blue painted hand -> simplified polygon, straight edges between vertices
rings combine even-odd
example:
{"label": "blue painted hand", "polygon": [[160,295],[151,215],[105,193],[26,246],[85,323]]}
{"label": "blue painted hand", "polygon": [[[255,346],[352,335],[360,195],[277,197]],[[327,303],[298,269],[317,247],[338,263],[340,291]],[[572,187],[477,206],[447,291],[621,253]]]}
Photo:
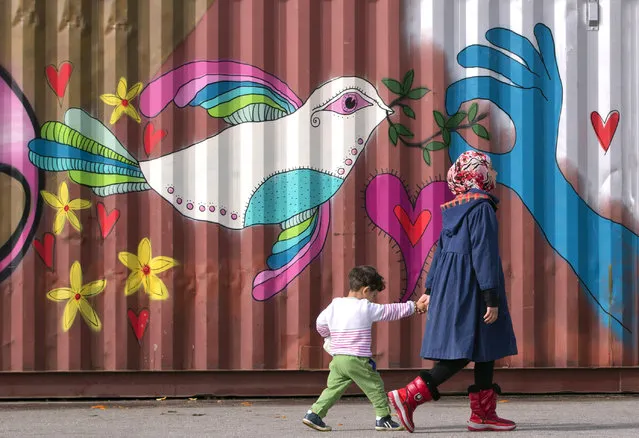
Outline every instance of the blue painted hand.
{"label": "blue painted hand", "polygon": [[[556,159],[556,149],[563,94],[563,90],[555,53],[555,46],[551,30],[543,24],[536,24],[534,32],[539,50],[526,38],[507,29],[495,28],[488,31],[485,36],[489,42],[516,55],[523,60],[524,64],[491,47],[476,44],[463,49],[458,56],[459,64],[467,68],[484,68],[500,74],[510,80],[513,85],[488,76],[469,77],[454,83],[446,90],[446,110],[453,115],[463,103],[476,99],[485,99],[491,101],[505,112],[513,122],[516,132],[515,144],[511,150],[502,154],[488,153],[498,173],[497,182],[510,188],[521,198],[555,251],[568,262],[597,306],[601,309],[600,318],[606,324],[613,320],[612,328],[618,336],[632,339],[622,331],[635,324],[636,315],[630,311],[637,296],[636,260],[639,249],[639,237],[623,226],[599,215],[581,198],[561,172]],[[451,135],[450,156],[453,161],[464,151],[474,149],[455,131]]]}

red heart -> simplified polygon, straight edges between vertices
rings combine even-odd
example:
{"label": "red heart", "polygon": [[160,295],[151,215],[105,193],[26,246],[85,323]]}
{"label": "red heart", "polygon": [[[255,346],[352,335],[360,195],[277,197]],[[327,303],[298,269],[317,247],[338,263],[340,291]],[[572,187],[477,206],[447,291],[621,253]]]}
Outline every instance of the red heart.
{"label": "red heart", "polygon": [[36,251],[47,267],[47,268],[52,269],[54,261],[55,236],[51,233],[46,232],[43,236],[43,240],[34,239],[33,245]]}
{"label": "red heart", "polygon": [[58,98],[62,98],[64,95],[73,70],[73,65],[69,61],[65,61],[60,64],[59,70],[53,65],[48,65],[45,70],[46,75],[49,85],[58,97]]}
{"label": "red heart", "polygon": [[604,151],[607,152],[609,148],[619,123],[620,115],[618,111],[614,110],[608,114],[605,123],[597,111],[593,111],[591,114],[591,122],[597,136],[600,144]]}
{"label": "red heart", "polygon": [[107,214],[106,209],[103,203],[99,202],[97,204],[97,209],[98,219],[103,239],[106,239],[108,235],[109,235],[120,216],[120,212],[118,209],[114,209],[112,212]]}
{"label": "red heart", "polygon": [[393,210],[402,227],[408,236],[412,246],[416,246],[431,220],[431,212],[428,210],[421,211],[415,223],[412,222],[404,209],[401,205],[396,205]]}
{"label": "red heart", "polygon": [[144,148],[147,155],[148,156],[159,142],[167,135],[167,130],[155,130],[153,123],[149,122],[145,127],[144,132]]}
{"label": "red heart", "polygon": [[147,326],[150,318],[150,314],[148,309],[143,309],[137,314],[130,308],[127,313],[127,314],[135,335],[138,341],[140,341],[145,332]]}

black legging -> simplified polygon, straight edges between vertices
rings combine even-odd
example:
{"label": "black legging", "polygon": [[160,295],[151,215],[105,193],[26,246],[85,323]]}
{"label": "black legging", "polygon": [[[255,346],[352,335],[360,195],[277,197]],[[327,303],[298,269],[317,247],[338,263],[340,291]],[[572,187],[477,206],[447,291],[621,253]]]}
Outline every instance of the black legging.
{"label": "black legging", "polygon": [[[466,359],[457,359],[455,360],[444,360],[437,362],[435,366],[429,371],[424,370],[420,372],[422,379],[437,387],[468,365],[470,361]],[[494,361],[488,362],[476,362],[474,368],[475,385],[480,389],[490,389],[493,383]]]}

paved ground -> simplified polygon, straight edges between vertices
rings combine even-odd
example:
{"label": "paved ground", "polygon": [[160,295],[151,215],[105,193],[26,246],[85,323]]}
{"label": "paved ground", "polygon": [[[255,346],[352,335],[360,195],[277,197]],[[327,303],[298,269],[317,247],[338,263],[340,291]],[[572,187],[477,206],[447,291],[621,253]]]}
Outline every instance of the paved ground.
{"label": "paved ground", "polygon": [[[100,402],[0,403],[0,437],[28,437],[35,436],[58,437],[216,437],[269,438],[326,436],[304,426],[300,421],[312,399],[230,400],[189,400],[104,401]],[[554,396],[550,397],[507,397],[498,404],[499,413],[518,422],[519,428],[511,433],[518,437],[559,436],[622,437],[639,437],[639,396]],[[431,434],[441,437],[468,437],[472,434],[466,431],[465,424],[469,411],[467,399],[459,397],[446,397],[438,402],[421,406],[416,414],[416,436]],[[335,430],[328,436],[357,437],[369,437],[378,434],[373,429],[374,413],[366,400],[361,398],[345,398],[329,412],[326,420]],[[394,432],[393,436],[409,436],[408,432]]]}

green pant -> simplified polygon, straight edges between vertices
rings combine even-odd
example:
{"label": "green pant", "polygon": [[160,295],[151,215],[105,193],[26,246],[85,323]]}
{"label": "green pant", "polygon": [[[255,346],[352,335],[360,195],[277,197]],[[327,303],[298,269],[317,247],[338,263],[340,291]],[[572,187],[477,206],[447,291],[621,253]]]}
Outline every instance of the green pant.
{"label": "green pant", "polygon": [[326,415],[329,409],[339,400],[350,384],[354,382],[364,393],[373,405],[375,409],[376,415],[382,417],[390,415],[390,409],[383,382],[379,373],[374,370],[369,361],[369,358],[344,355],[335,355],[329,366],[329,375],[327,381],[327,387],[310,409],[315,413],[322,418]]}

